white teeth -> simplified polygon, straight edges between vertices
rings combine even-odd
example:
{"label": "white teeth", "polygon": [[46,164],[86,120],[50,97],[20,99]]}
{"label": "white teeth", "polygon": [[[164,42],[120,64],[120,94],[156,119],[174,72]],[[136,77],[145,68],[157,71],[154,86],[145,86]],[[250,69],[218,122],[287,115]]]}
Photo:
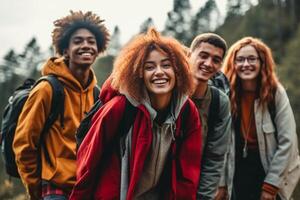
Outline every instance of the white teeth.
{"label": "white teeth", "polygon": [[205,69],[201,69],[201,71],[207,74],[210,74],[211,72]]}
{"label": "white teeth", "polygon": [[242,72],[251,72],[255,70],[249,69],[243,69]]}
{"label": "white teeth", "polygon": [[160,79],[158,80],[154,80],[153,83],[158,84],[163,84],[167,82],[167,80],[163,79],[165,80]]}
{"label": "white teeth", "polygon": [[211,73],[209,69],[208,71],[208,69],[204,67],[200,67],[199,69],[204,72],[207,73]]}
{"label": "white teeth", "polygon": [[93,54],[89,53],[83,53],[80,55],[85,56],[91,56]]}

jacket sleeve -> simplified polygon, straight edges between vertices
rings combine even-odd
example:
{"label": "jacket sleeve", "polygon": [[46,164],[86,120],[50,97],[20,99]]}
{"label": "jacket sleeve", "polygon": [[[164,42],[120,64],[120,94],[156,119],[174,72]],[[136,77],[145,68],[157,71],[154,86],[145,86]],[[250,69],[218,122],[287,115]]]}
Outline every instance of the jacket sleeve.
{"label": "jacket sleeve", "polygon": [[177,178],[176,195],[175,199],[196,199],[196,193],[200,175],[201,167],[201,157],[202,151],[201,153],[202,145],[201,124],[198,112],[196,107],[192,101],[188,100],[190,107],[189,120],[187,120],[186,131],[187,136],[184,140],[180,148],[179,159],[181,173],[176,173],[182,175],[182,178],[178,177]]}
{"label": "jacket sleeve", "polygon": [[[118,130],[118,126],[115,124],[119,124],[121,118],[120,113],[123,113],[125,106],[125,100],[120,102],[120,97],[116,97],[110,101],[103,106],[99,110],[95,115],[92,120],[92,125],[86,136],[83,141],[77,153],[77,163],[76,182],[70,197],[71,200],[80,199],[92,199],[97,185],[97,174],[99,174],[99,164],[101,161],[103,154],[104,148],[108,142],[111,140]],[[114,125],[115,126],[111,126],[113,121]]]}
{"label": "jacket sleeve", "polygon": [[227,151],[230,137],[231,129],[231,119],[229,99],[224,93],[220,92],[220,107],[218,117],[218,121],[212,131],[214,132],[208,133],[207,140],[203,150],[203,156],[201,166],[201,171],[200,180],[197,193],[197,199],[205,200],[209,200],[214,199],[219,183],[222,172],[224,168],[224,158]]}
{"label": "jacket sleeve", "polygon": [[229,147],[227,152],[225,155],[224,165],[222,169],[221,176],[219,184],[219,187],[226,187],[229,199],[231,199],[232,190],[233,184],[233,180],[235,165],[235,138],[234,131],[233,127],[231,127],[230,140],[228,146]]}
{"label": "jacket sleeve", "polygon": [[50,85],[46,82],[41,82],[31,91],[19,117],[14,139],[13,144],[13,148],[15,155],[16,161],[21,179],[31,199],[39,199],[41,192],[41,175],[38,166],[40,152],[38,152],[39,150],[40,135],[44,126],[47,117],[50,111],[50,108],[52,96],[52,90]]}
{"label": "jacket sleeve", "polygon": [[268,172],[265,179],[265,182],[277,187],[280,187],[282,175],[286,169],[289,163],[290,158],[292,154],[293,149],[292,147],[297,143],[296,126],[294,117],[293,113],[288,97],[284,88],[280,85],[277,89],[275,101],[276,110],[275,121],[277,131],[278,145],[269,166]]}

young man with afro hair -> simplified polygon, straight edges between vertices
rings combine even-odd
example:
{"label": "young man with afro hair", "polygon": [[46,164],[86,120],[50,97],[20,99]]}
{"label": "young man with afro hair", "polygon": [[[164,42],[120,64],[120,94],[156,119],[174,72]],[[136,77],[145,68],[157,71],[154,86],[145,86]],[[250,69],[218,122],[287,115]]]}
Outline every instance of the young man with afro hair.
{"label": "young man with afro hair", "polygon": [[[64,112],[63,117],[58,117],[49,130],[49,131],[40,136],[50,111],[52,96],[52,89],[50,84],[46,81],[40,82],[37,86],[32,89],[20,115],[13,145],[14,150],[19,173],[30,199],[67,199],[76,181],[76,149],[75,132],[86,112],[88,112],[94,103],[94,96],[93,91],[97,81],[91,66],[99,54],[106,50],[109,39],[109,34],[100,17],[91,12],[85,12],[80,11],[76,12],[71,11],[69,15],[55,21],[54,24],[55,27],[52,33],[53,44],[55,48],[57,56],[49,59],[44,65],[42,69],[42,75],[55,75],[64,86]],[[42,146],[40,145],[41,137],[43,142]]]}

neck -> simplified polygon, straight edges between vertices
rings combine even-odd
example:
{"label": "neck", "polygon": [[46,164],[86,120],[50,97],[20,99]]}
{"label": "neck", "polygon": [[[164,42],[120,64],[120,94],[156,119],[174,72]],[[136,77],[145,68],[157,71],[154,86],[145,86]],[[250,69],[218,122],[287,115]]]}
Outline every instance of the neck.
{"label": "neck", "polygon": [[168,108],[169,105],[171,101],[171,95],[150,95],[151,106],[157,111],[161,111],[167,108]]}
{"label": "neck", "polygon": [[201,98],[204,97],[208,87],[208,83],[207,82],[203,82],[195,80],[196,85],[195,90],[193,94],[193,97],[197,98]]}
{"label": "neck", "polygon": [[83,88],[86,88],[88,86],[89,78],[89,74],[90,70],[89,72],[90,67],[78,67],[71,65],[70,64],[69,68],[72,74],[79,82]]}
{"label": "neck", "polygon": [[250,91],[255,92],[257,88],[257,80],[255,79],[251,80],[242,80],[242,89],[245,91]]}

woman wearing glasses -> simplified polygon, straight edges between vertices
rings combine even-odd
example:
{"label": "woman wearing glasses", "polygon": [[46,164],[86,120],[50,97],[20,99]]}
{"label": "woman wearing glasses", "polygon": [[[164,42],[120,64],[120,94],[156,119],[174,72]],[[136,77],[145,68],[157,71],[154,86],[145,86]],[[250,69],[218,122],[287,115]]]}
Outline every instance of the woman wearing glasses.
{"label": "woman wearing glasses", "polygon": [[298,150],[298,146],[294,116],[285,90],[278,80],[274,70],[275,66],[271,51],[268,46],[258,39],[250,37],[245,37],[233,44],[230,49],[224,63],[224,71],[230,82],[231,86],[231,96],[230,96],[234,128],[235,132],[235,159],[234,192],[233,196],[238,200],[269,200],[280,199],[285,200],[290,199],[293,191],[298,181],[300,172]]}

